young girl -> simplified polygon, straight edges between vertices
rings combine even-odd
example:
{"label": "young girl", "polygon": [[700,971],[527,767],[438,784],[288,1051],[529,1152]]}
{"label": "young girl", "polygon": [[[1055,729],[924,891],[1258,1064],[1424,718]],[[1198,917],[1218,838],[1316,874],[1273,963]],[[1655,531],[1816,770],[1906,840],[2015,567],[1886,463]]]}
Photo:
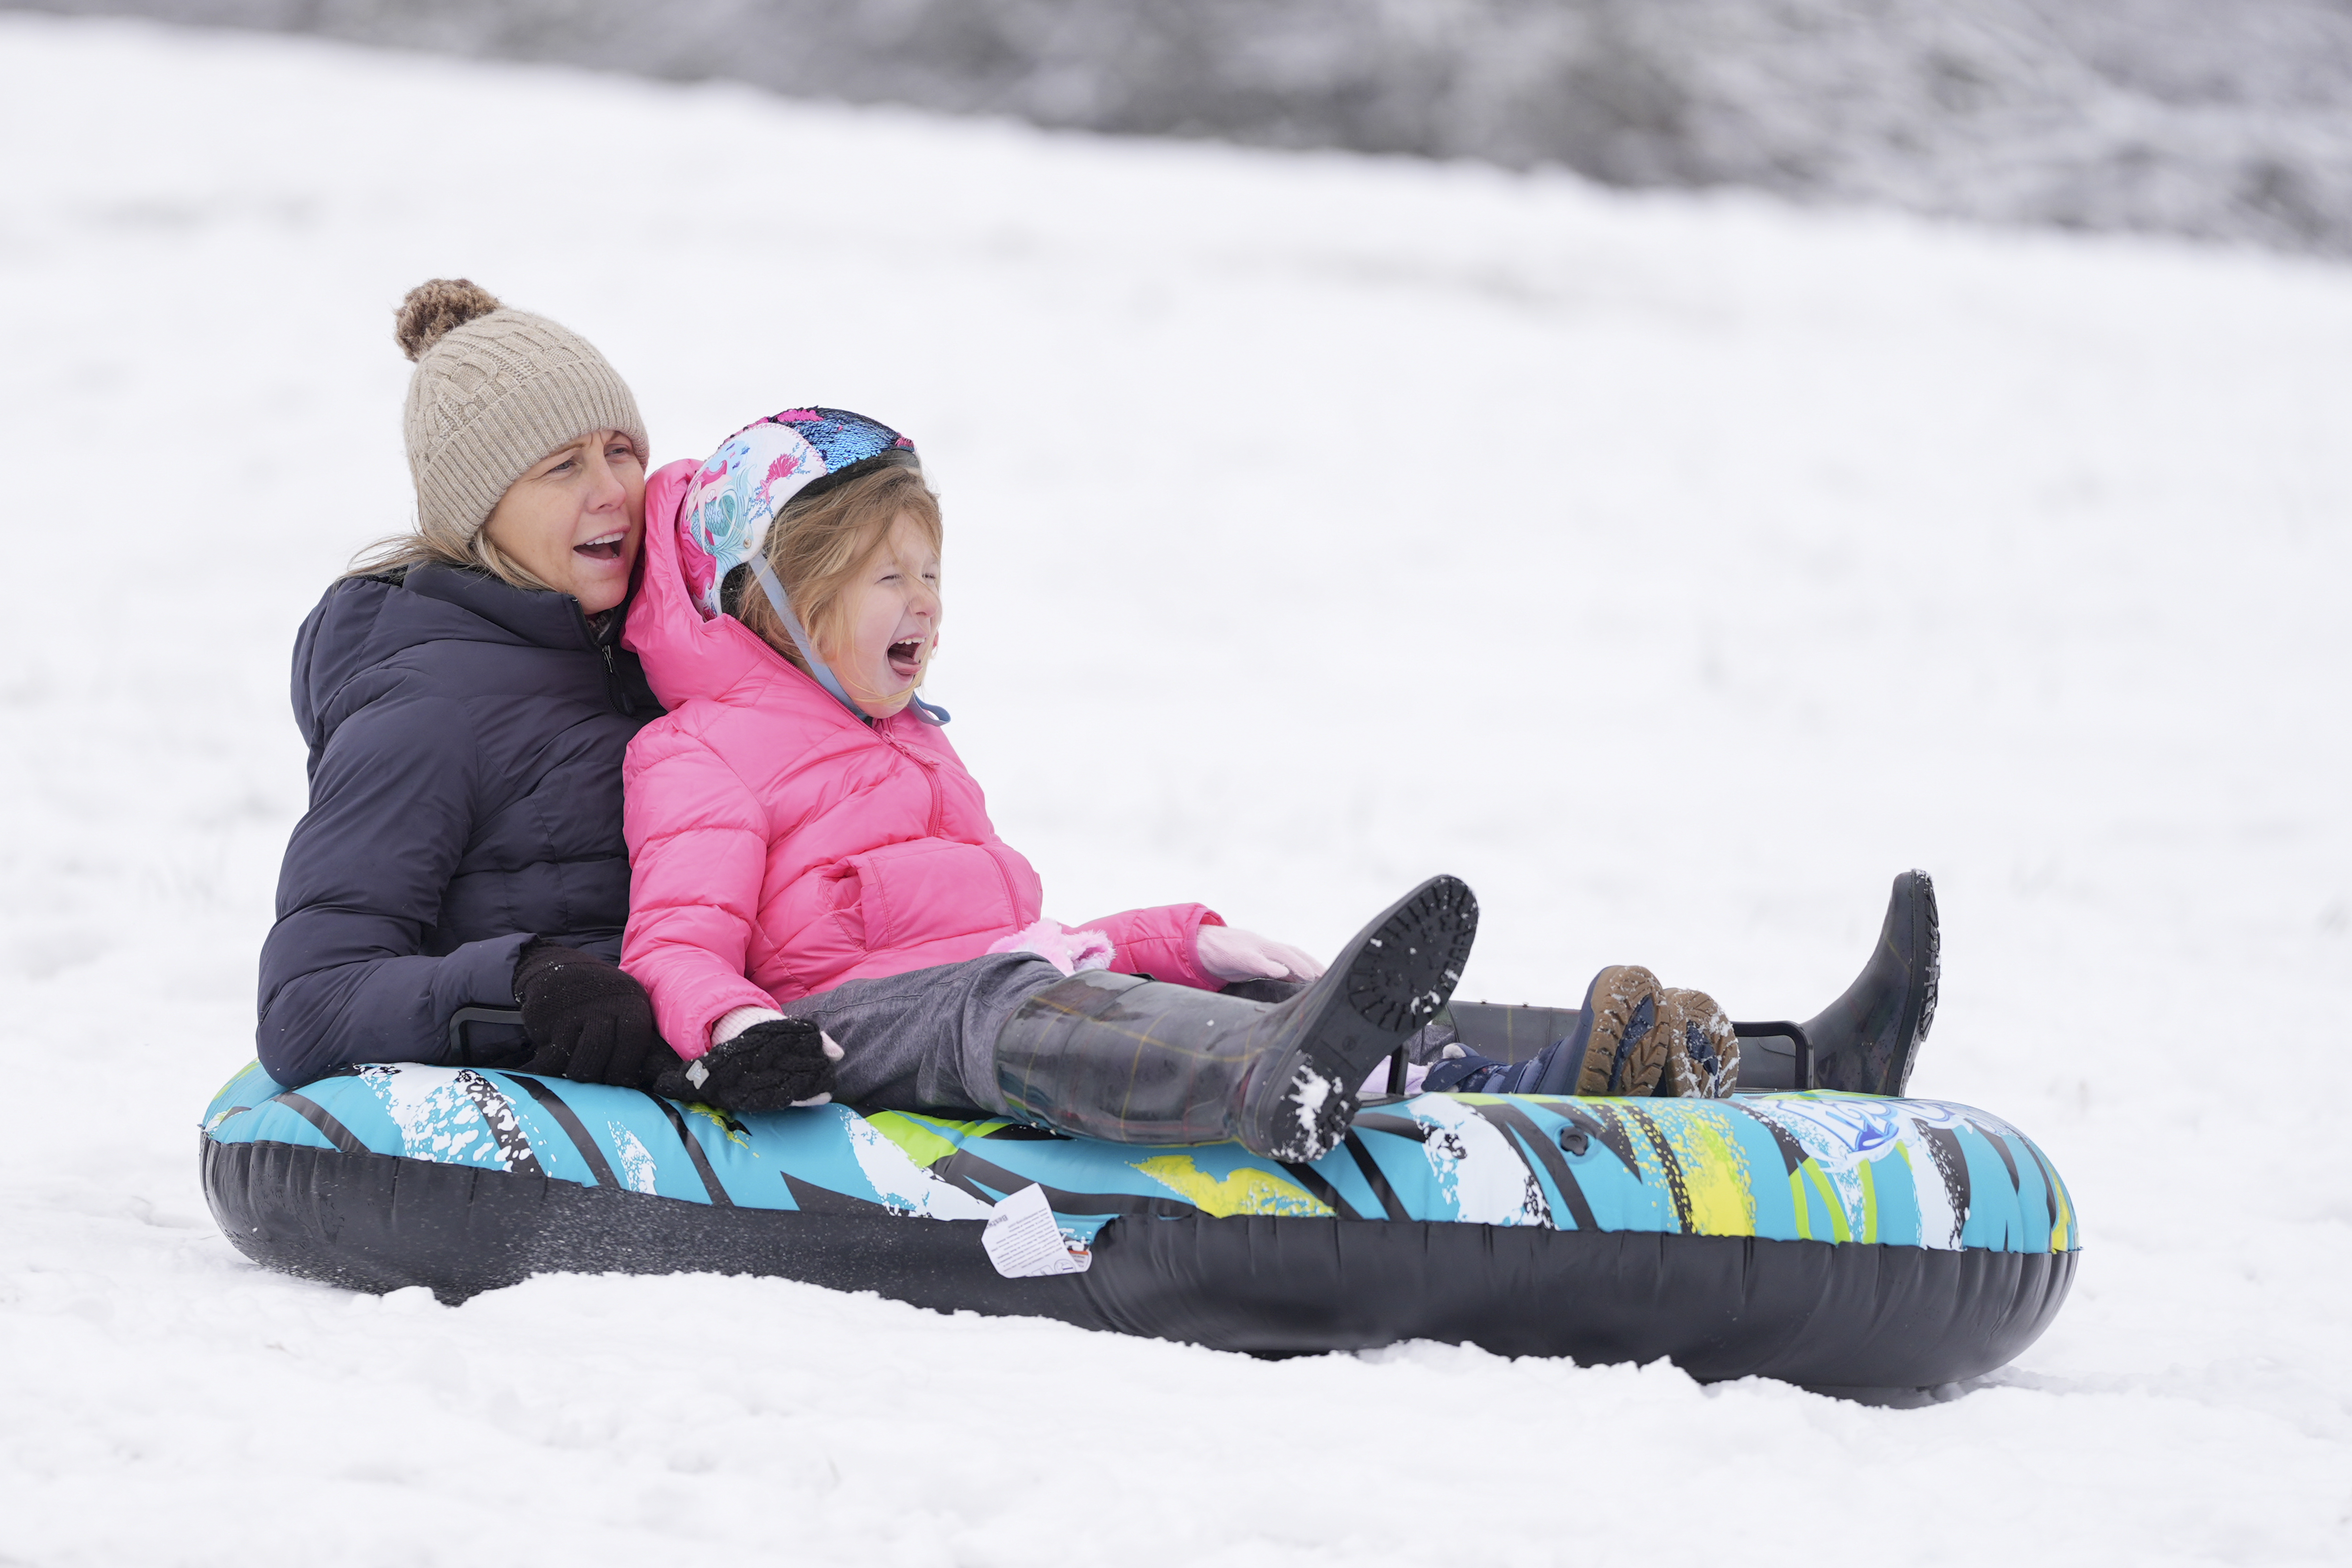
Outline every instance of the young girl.
{"label": "young girl", "polygon": [[[940,728],[947,715],[914,698],[939,636],[940,516],[907,440],[873,421],[835,410],[803,408],[749,426],[704,465],[671,465],[649,481],[647,565],[626,636],[668,712],[633,742],[624,775],[633,897],[622,962],[650,991],[662,1033],[686,1062],[671,1090],[738,1110],[810,1102],[834,1093],[860,1105],[1001,1115],[1131,1142],[1201,1142],[1237,1137],[1262,1153],[1312,1160],[1334,1144],[1353,1110],[1352,1086],[1447,1000],[1475,933],[1475,902],[1458,880],[1435,878],[1381,913],[1328,974],[1297,949],[1231,929],[1200,904],[1129,910],[1071,931],[1044,918],[1038,876],[992,828],[981,793]],[[1240,980],[1304,983],[1278,1005],[1218,994]]]}
{"label": "young girl", "polygon": [[[981,792],[941,731],[948,715],[916,697],[940,633],[941,517],[908,439],[856,414],[809,407],[748,426],[703,465],[672,464],[648,481],[646,569],[625,636],[667,711],[629,746],[624,821],[634,869],[623,966],[649,990],[663,1036],[684,1061],[661,1091],[741,1110],[819,1102],[993,1115],[1133,1143],[1190,1143],[1234,1139],[1275,1159],[1319,1159],[1347,1130],[1367,1075],[1448,1001],[1475,932],[1476,901],[1456,879],[1433,878],[1368,923],[1327,972],[1299,950],[1234,929],[1197,903],[1129,910],[1072,929],[1043,917],[1040,879],[990,825]],[[1727,1092],[1737,1048],[1712,1002],[1622,965],[1597,976],[1574,1036],[1517,1069],[1466,1058],[1437,1069],[1460,1087],[1612,1092]]]}

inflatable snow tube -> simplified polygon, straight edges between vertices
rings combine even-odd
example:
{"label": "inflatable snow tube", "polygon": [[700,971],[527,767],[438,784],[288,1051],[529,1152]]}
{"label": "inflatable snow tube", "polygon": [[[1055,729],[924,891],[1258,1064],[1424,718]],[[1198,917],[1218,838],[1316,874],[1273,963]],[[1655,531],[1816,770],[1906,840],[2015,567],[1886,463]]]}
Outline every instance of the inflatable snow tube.
{"label": "inflatable snow tube", "polygon": [[[2006,1363],[2039,1337],[2064,1300],[2079,1253],[2072,1200],[2042,1151],[2002,1121],[1960,1105],[1815,1092],[1744,1095],[1727,1100],[1427,1095],[1367,1106],[1340,1148],[1309,1166],[1261,1160],[1236,1144],[1146,1148],[1062,1137],[1021,1125],[824,1107],[740,1117],[621,1089],[494,1069],[371,1066],[288,1090],[251,1066],[224,1087],[203,1123],[202,1177],[215,1220],[247,1258],[291,1273],[374,1291],[423,1284],[450,1300],[547,1272],[748,1272],[881,1294],[929,1308],[1051,1317],[1085,1326],[1259,1353],[1326,1352],[1423,1338],[1591,1363],[1671,1359],[1703,1380],[1762,1374],[1813,1386],[1927,1387],[1976,1376]],[[980,1240],[994,1204],[1035,1184],[1079,1272],[1006,1279]]]}

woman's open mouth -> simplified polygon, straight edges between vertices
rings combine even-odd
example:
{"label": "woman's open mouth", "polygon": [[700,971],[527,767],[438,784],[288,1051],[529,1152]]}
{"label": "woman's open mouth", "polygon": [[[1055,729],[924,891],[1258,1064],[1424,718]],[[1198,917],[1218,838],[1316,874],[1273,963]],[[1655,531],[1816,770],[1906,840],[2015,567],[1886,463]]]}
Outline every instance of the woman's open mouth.
{"label": "woman's open mouth", "polygon": [[911,681],[919,676],[921,669],[922,638],[909,638],[892,643],[887,649],[887,661],[894,674],[904,679]]}
{"label": "woman's open mouth", "polygon": [[626,530],[616,531],[575,546],[575,552],[594,560],[615,561],[620,559],[626,534]]}

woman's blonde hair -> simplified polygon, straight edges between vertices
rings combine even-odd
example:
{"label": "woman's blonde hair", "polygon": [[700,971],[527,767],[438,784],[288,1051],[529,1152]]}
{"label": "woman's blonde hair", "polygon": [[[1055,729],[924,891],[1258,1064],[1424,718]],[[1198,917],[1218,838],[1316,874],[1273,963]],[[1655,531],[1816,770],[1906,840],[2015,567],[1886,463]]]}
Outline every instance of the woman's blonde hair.
{"label": "woman's blonde hair", "polygon": [[404,574],[414,566],[435,563],[480,570],[516,588],[536,591],[553,590],[499,549],[488,536],[487,523],[464,531],[442,519],[421,519],[414,531],[381,539],[357,555],[344,575],[356,578]]}
{"label": "woman's blonde hair", "polygon": [[[768,529],[763,553],[813,644],[820,650],[837,647],[847,631],[848,592],[884,550],[898,517],[911,518],[935,553],[942,549],[941,509],[910,455],[875,459],[876,466],[792,500],[776,516]],[[727,597],[740,590],[740,602],[729,606],[735,616],[798,668],[807,668],[785,626],[748,568],[738,567],[723,592]]]}

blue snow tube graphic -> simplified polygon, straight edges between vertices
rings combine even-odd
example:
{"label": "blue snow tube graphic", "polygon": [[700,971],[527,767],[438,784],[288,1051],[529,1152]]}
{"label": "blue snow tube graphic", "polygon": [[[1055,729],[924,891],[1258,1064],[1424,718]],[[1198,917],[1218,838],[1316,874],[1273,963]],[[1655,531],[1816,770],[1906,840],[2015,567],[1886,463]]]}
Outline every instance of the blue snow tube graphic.
{"label": "blue snow tube graphic", "polygon": [[[1591,1362],[1670,1358],[1702,1379],[1763,1374],[1817,1386],[1918,1387],[1955,1382],[2000,1366],[2038,1338],[2063,1302],[2081,1245],[2071,1197],[2042,1151],[2002,1120],[1961,1105],[1818,1092],[1742,1094],[1728,1100],[1428,1095],[1367,1105],[1341,1146],[1313,1164],[1265,1161],[1236,1144],[1147,1148],[1064,1137],[1016,1123],[822,1108],[737,1116],[629,1090],[495,1069],[369,1065],[289,1090],[249,1065],[219,1091],[203,1123],[203,1175],[215,1219],[247,1258],[290,1272],[375,1291],[421,1284],[451,1300],[551,1271],[754,1273],[878,1292],[931,1308],[1048,1316],[1092,1327],[1264,1353],[1317,1352],[1425,1338]],[[998,1276],[978,1237],[996,1202],[1034,1183],[1068,1242],[1091,1258],[1085,1272],[1027,1279]]]}

